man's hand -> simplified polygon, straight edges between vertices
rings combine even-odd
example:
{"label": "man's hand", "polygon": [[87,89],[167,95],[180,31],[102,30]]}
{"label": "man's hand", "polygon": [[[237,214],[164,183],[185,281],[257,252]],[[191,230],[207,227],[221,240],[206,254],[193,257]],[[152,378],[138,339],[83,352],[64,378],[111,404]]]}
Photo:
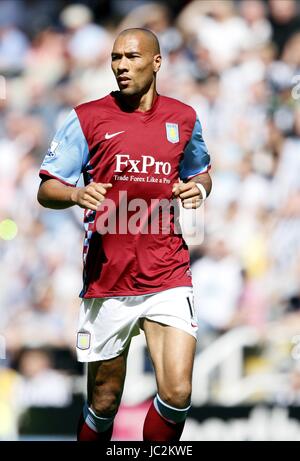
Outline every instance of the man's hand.
{"label": "man's hand", "polygon": [[92,210],[96,211],[104,200],[107,192],[113,185],[110,183],[98,183],[92,182],[85,187],[79,188],[74,188],[71,195],[71,199],[73,203],[78,205],[83,208]]}
{"label": "man's hand", "polygon": [[202,200],[202,195],[199,189],[194,181],[189,182],[185,183],[174,184],[172,190],[174,197],[180,197],[183,207],[187,209],[194,209],[200,207]]}

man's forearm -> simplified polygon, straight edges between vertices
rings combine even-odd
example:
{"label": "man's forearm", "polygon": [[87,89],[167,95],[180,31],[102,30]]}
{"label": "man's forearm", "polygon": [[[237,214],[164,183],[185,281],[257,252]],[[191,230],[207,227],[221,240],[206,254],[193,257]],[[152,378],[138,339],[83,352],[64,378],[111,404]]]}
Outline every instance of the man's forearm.
{"label": "man's forearm", "polygon": [[65,185],[55,179],[49,179],[41,183],[38,193],[37,198],[40,204],[45,207],[55,209],[62,209],[77,205],[88,210],[97,211],[104,200],[107,193],[112,186],[112,183],[98,183],[92,182],[83,187],[74,187]]}
{"label": "man's forearm", "polygon": [[48,180],[44,181],[40,185],[37,197],[39,203],[43,206],[47,208],[56,209],[63,209],[68,208],[75,205],[74,197],[74,193],[76,188],[69,186],[63,184],[57,180],[53,179]]}
{"label": "man's forearm", "polygon": [[201,174],[190,179],[188,182],[193,182],[202,184],[206,191],[207,197],[208,197],[211,191],[212,187],[212,181],[210,176],[209,173],[203,173],[205,174]]}

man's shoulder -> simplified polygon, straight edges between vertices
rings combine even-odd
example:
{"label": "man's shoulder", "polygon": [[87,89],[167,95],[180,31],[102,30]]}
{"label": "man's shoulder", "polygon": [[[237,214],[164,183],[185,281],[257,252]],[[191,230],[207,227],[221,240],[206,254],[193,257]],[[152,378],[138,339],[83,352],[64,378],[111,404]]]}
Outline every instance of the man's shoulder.
{"label": "man's shoulder", "polygon": [[86,116],[93,114],[93,112],[97,111],[97,112],[102,109],[108,108],[112,105],[112,100],[111,93],[99,99],[98,99],[85,102],[74,107],[74,109],[77,113],[79,115],[83,116],[88,115]]}
{"label": "man's shoulder", "polygon": [[162,102],[161,107],[165,109],[166,111],[169,110],[177,112],[185,117],[189,117],[195,121],[196,115],[196,113],[195,109],[191,106],[177,99],[171,97],[160,95],[161,101]]}

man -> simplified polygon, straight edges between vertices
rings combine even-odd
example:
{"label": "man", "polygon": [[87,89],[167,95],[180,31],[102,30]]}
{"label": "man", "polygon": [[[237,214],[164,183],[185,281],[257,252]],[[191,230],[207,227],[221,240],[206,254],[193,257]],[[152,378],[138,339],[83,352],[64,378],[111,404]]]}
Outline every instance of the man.
{"label": "man", "polygon": [[[143,328],[156,376],[158,391],[145,419],[143,434],[144,440],[165,441],[179,441],[190,404],[192,372],[197,326],[192,305],[192,288],[188,250],[181,236],[175,232],[175,211],[169,214],[170,233],[124,230],[124,221],[133,223],[136,200],[143,199],[146,209],[140,220],[145,228],[152,216],[153,201],[180,199],[185,208],[196,208],[210,191],[209,156],[201,134],[201,126],[192,108],[176,100],[158,95],[156,88],[156,76],[161,64],[159,44],[155,35],[146,29],[129,29],[120,33],[114,44],[112,52],[112,68],[120,89],[101,99],[80,105],[71,112],[64,125],[56,134],[39,173],[42,179],[37,198],[44,207],[59,209],[77,205],[85,209],[84,282],[77,340],[77,353],[79,361],[88,362],[88,398],[78,428],[78,440],[111,440],[113,422],[120,403],[126,371],[126,361],[131,338]],[[105,213],[105,203],[116,204],[114,212],[118,219],[117,229],[112,232],[103,231],[111,216]],[[75,187],[82,172],[85,180],[85,187]],[[124,199],[128,205],[124,213]],[[186,182],[178,182],[179,177]]]}

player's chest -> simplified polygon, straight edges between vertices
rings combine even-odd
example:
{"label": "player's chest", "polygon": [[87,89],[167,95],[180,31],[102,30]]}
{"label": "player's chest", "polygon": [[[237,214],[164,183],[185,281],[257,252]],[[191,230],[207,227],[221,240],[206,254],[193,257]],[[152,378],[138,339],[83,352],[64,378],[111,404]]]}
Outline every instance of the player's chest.
{"label": "player's chest", "polygon": [[158,169],[158,162],[167,162],[177,164],[181,157],[184,149],[188,140],[184,125],[173,116],[164,117],[159,120],[133,117],[129,114],[126,116],[101,120],[96,125],[90,145],[91,156],[103,162],[114,162],[118,170],[125,163],[132,172],[145,172],[147,164],[151,164],[154,168]]}

